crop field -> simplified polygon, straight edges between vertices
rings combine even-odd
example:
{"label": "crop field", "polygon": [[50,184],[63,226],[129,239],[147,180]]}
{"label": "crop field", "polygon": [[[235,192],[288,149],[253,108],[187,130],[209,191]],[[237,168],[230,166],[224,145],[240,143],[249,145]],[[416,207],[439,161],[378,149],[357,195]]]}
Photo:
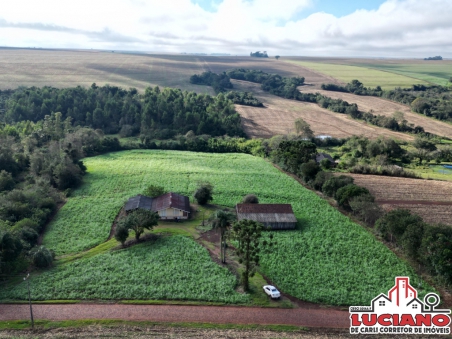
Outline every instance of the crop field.
{"label": "crop field", "polygon": [[264,103],[265,108],[261,108],[236,105],[236,109],[242,117],[242,122],[245,132],[251,137],[258,137],[267,138],[279,134],[284,134],[295,132],[294,123],[296,119],[301,118],[308,122],[316,135],[327,135],[338,138],[345,138],[354,135],[363,135],[371,139],[375,139],[382,136],[409,141],[415,139],[410,135],[397,132],[375,126],[369,125],[364,122],[353,119],[344,114],[337,113],[321,108],[317,104],[285,99],[264,92],[260,89],[260,85],[247,82],[234,80],[233,83],[236,88],[243,91],[252,91],[256,97]]}
{"label": "crop field", "polygon": [[307,87],[301,87],[303,93],[319,93],[334,99],[341,99],[351,103],[356,103],[360,111],[367,112],[373,109],[373,114],[378,115],[393,116],[394,112],[399,111],[403,113],[405,118],[408,122],[417,126],[421,126],[428,132],[435,134],[439,136],[451,138],[452,136],[452,124],[444,122],[415,113],[407,106],[380,98],[369,96],[360,96],[355,94],[321,90],[314,89]]}
{"label": "crop field", "polygon": [[377,202],[385,209],[403,208],[408,209],[422,217],[427,223],[442,223],[452,225],[452,197],[450,192],[452,192],[452,182],[445,181],[425,180],[406,178],[353,174],[347,174],[354,178],[356,184],[367,188],[375,197]]}
{"label": "crop field", "polygon": [[344,83],[347,83],[355,79],[357,79],[363,83],[367,87],[373,87],[380,86],[384,89],[393,89],[397,87],[401,87],[403,88],[410,87],[414,84],[421,84],[428,85],[428,82],[406,76],[366,67],[345,65],[343,64],[334,64],[330,63],[306,61],[294,60],[289,61],[293,63],[334,78]]}
{"label": "crop field", "polygon": [[[243,303],[248,301],[248,295],[235,292],[236,278],[227,268],[221,267],[211,260],[207,250],[190,238],[182,236],[161,237],[154,242],[148,242],[128,248],[61,265],[31,278],[33,300],[96,299],[110,300],[115,299],[160,299],[193,300],[232,303]],[[27,297],[27,285],[23,283],[13,288],[0,292],[0,299],[23,299]]]}
{"label": "crop field", "polygon": [[[44,240],[45,245],[56,250],[58,254],[77,252],[104,241],[108,236],[110,227],[114,217],[128,197],[142,192],[147,185],[154,184],[163,185],[166,189],[191,196],[199,180],[209,180],[214,186],[214,204],[232,207],[248,193],[255,193],[262,203],[291,203],[301,226],[301,230],[275,232],[276,248],[269,254],[262,255],[262,271],[283,291],[304,300],[334,304],[351,304],[368,303],[376,294],[387,291],[393,284],[395,275],[409,275],[416,286],[420,285],[421,295],[430,288],[418,278],[410,267],[399,259],[367,231],[341,214],[314,193],[304,188],[292,178],[280,172],[264,159],[242,154],[212,154],[170,151],[135,150],[108,154],[85,159],[88,172],[84,185],[73,194],[52,223]],[[80,260],[79,269],[103,260],[92,258],[93,262]],[[88,235],[86,226],[92,218],[98,220],[97,224],[91,224],[92,233]],[[71,272],[66,270],[67,274],[78,275],[77,270]],[[133,272],[141,270],[138,266],[133,266]],[[108,253],[104,261],[114,257]],[[105,203],[105,208],[98,209]]]}
{"label": "crop field", "polygon": [[216,72],[221,72],[239,67],[258,69],[287,76],[305,76],[308,81],[319,84],[333,81],[322,75],[292,64],[272,59],[262,59],[246,57],[226,57],[183,55],[179,54],[167,55],[143,54],[130,54],[96,51],[50,50],[0,49],[0,90],[17,88],[19,86],[34,86],[73,87],[78,85],[87,87],[94,83],[101,85],[108,84],[127,88],[134,87],[141,91],[150,86],[172,87],[204,93],[213,94],[213,90],[207,86],[194,85],[189,83],[190,76],[209,70]]}
{"label": "crop field", "polygon": [[349,58],[314,58],[305,57],[301,58],[292,58],[295,60],[300,61],[341,65],[355,66],[368,68],[401,75],[412,78],[439,85],[447,85],[449,80],[452,75],[452,60],[431,61],[427,61],[420,59],[371,59]]}

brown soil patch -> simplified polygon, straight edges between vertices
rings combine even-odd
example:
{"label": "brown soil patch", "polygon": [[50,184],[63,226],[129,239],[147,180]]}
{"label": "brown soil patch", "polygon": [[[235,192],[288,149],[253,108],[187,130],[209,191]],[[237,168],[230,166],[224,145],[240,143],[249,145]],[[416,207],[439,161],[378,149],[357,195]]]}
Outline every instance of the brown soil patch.
{"label": "brown soil patch", "polygon": [[432,180],[427,180],[407,178],[355,174],[346,174],[353,177],[356,184],[367,188],[371,194],[375,196],[376,200],[384,209],[389,210],[400,208],[408,209],[414,213],[420,215],[427,223],[443,223],[448,225],[452,225],[452,182]]}
{"label": "brown soil patch", "polygon": [[402,140],[413,140],[414,138],[407,134],[395,132],[390,130],[370,125],[360,121],[349,118],[347,115],[332,112],[328,110],[320,108],[317,104],[285,99],[264,92],[260,89],[260,85],[243,81],[233,80],[234,87],[238,90],[253,92],[257,98],[264,102],[265,108],[259,108],[247,106],[236,105],[236,109],[242,117],[242,123],[245,131],[250,137],[257,138],[268,138],[278,134],[286,134],[295,132],[294,123],[295,119],[302,118],[308,122],[316,135],[327,135],[338,138],[345,138],[354,135],[363,135],[371,139],[375,139],[381,136],[389,137]]}
{"label": "brown soil patch", "polygon": [[332,91],[327,91],[303,86],[298,88],[304,93],[318,93],[334,99],[341,99],[350,103],[356,103],[360,111],[367,112],[372,110],[375,115],[393,116],[394,112],[399,111],[403,113],[405,118],[409,124],[413,124],[416,126],[421,126],[428,132],[441,136],[452,137],[452,124],[450,124],[426,117],[420,114],[411,112],[411,109],[407,106],[384,99],[370,96],[361,96],[349,93],[345,93]]}

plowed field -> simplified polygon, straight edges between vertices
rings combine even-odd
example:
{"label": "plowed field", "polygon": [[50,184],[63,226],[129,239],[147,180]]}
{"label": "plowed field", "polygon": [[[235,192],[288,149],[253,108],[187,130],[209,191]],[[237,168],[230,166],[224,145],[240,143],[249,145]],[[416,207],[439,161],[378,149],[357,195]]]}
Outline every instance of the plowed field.
{"label": "plowed field", "polygon": [[236,109],[240,113],[245,131],[250,137],[260,137],[267,138],[279,134],[287,134],[295,131],[294,126],[294,121],[299,118],[303,118],[309,124],[316,135],[327,135],[338,138],[343,138],[355,135],[363,135],[369,138],[374,139],[380,136],[384,136],[402,140],[413,140],[414,138],[407,134],[395,132],[390,130],[370,125],[360,121],[349,118],[347,115],[337,113],[324,109],[320,108],[317,104],[285,99],[263,92],[258,84],[241,81],[233,81],[234,87],[240,90],[253,92],[264,104],[266,108],[260,108],[236,105]]}
{"label": "plowed field", "polygon": [[389,210],[396,208],[403,208],[408,209],[419,215],[428,223],[443,223],[448,225],[452,225],[452,182],[406,178],[353,174],[346,174],[352,176],[355,180],[355,184],[365,187],[375,196],[376,200],[384,209]]}
{"label": "plowed field", "polygon": [[405,120],[412,124],[421,126],[428,132],[441,136],[452,137],[452,124],[450,124],[429,118],[425,116],[411,112],[410,108],[404,105],[380,98],[369,96],[361,96],[349,93],[345,93],[332,91],[319,90],[308,87],[300,87],[301,91],[305,93],[315,93],[317,92],[328,97],[335,99],[341,99],[350,103],[356,103],[360,111],[367,112],[372,110],[374,115],[392,116],[397,111],[403,112]]}

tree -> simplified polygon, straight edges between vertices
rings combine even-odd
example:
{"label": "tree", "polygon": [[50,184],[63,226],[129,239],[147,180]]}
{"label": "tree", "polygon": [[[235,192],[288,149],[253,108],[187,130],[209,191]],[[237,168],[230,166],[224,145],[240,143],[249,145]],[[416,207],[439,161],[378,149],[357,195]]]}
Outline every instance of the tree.
{"label": "tree", "polygon": [[[262,233],[265,229],[264,225],[258,222],[251,220],[244,219],[233,224],[232,229],[232,238],[238,241],[237,253],[240,258],[239,262],[244,264],[245,268],[244,272],[242,272],[242,283],[245,291],[249,291],[249,277],[254,275],[256,266],[259,264],[260,244]],[[270,242],[266,241],[262,242],[262,247],[265,248],[272,245],[273,234],[269,234]]]}
{"label": "tree", "polygon": [[350,199],[349,204],[354,214],[356,215],[369,226],[373,226],[375,223],[384,213],[380,206],[376,203],[374,201],[373,197],[369,195],[360,195]]}
{"label": "tree", "polygon": [[[275,58],[277,60],[281,57],[278,55],[276,55]],[[452,79],[452,78],[451,77],[451,79]],[[452,81],[451,80],[451,82],[452,82]]]}
{"label": "tree", "polygon": [[158,224],[159,217],[157,213],[147,210],[142,209],[138,209],[131,212],[126,216],[120,219],[118,223],[118,227],[122,228],[122,227],[133,230],[135,233],[135,237],[137,241],[145,229],[150,230]]}
{"label": "tree", "polygon": [[272,155],[274,162],[281,166],[285,170],[290,172],[294,174],[298,173],[300,165],[307,162],[312,159],[317,152],[315,144],[311,142],[303,140],[299,140],[295,141],[282,141],[276,150],[272,152]]}
{"label": "tree", "polygon": [[375,225],[377,229],[384,238],[389,241],[393,241],[394,238],[397,242],[401,238],[410,224],[422,224],[422,218],[416,215],[412,215],[409,210],[401,209],[395,209],[385,214],[382,218],[378,219]]}
{"label": "tree", "polygon": [[295,125],[296,133],[301,135],[302,137],[307,139],[311,139],[314,137],[314,133],[311,129],[309,124],[301,118],[295,120]]}
{"label": "tree", "polygon": [[54,252],[48,249],[44,246],[34,247],[30,252],[30,255],[35,266],[39,268],[46,268],[51,266],[53,262],[55,256]]}
{"label": "tree", "polygon": [[199,184],[198,182],[198,187],[195,192],[194,194],[194,198],[195,198],[199,205],[204,205],[213,200],[212,194],[213,192],[213,185],[208,182],[200,182]]}
{"label": "tree", "polygon": [[212,221],[212,225],[214,229],[220,229],[220,255],[222,263],[225,263],[226,247],[226,232],[231,223],[236,220],[235,214],[219,210],[214,214],[214,218]]}
{"label": "tree", "polygon": [[248,194],[243,198],[242,203],[246,203],[257,204],[259,203],[258,197],[256,195],[252,194]]}
{"label": "tree", "polygon": [[157,197],[167,193],[164,187],[156,185],[150,185],[148,188],[147,187],[143,193],[145,196],[153,197]]}
{"label": "tree", "polygon": [[304,181],[307,182],[311,180],[314,180],[318,172],[321,170],[319,165],[313,160],[303,163],[300,167],[300,173]]}
{"label": "tree", "polygon": [[125,242],[129,236],[129,229],[126,225],[122,223],[118,223],[116,226],[114,235],[115,239],[119,242],[121,242],[121,245],[124,247]]}
{"label": "tree", "polygon": [[15,185],[15,182],[13,178],[12,177],[11,173],[1,170],[0,173],[0,192],[5,191],[9,191],[13,189]]}
{"label": "tree", "polygon": [[339,189],[350,184],[353,184],[354,180],[353,177],[342,175],[341,175],[337,177],[333,176],[326,180],[322,187],[322,192],[331,197],[334,197],[338,189]]}

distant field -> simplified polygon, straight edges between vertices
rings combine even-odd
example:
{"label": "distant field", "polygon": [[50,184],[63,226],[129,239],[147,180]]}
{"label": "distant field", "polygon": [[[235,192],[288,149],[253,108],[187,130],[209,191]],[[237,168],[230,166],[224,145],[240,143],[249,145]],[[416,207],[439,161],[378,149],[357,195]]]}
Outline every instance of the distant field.
{"label": "distant field", "polygon": [[368,175],[352,174],[347,174],[354,178],[356,184],[367,188],[375,197],[377,202],[384,208],[388,210],[396,208],[401,208],[408,209],[422,217],[426,222],[433,223],[442,223],[452,225],[452,197],[450,193],[452,190],[452,182],[429,180]]}
{"label": "distant field", "polygon": [[410,141],[414,139],[411,135],[397,132],[391,130],[370,125],[360,121],[352,119],[346,115],[337,113],[321,108],[317,104],[285,99],[263,92],[258,84],[241,81],[233,81],[234,86],[238,89],[244,91],[252,91],[264,104],[266,108],[260,108],[236,105],[236,109],[240,114],[242,118],[242,122],[245,132],[252,137],[260,137],[267,138],[274,135],[291,133],[295,132],[294,123],[296,119],[301,118],[308,122],[316,135],[327,135],[338,138],[345,138],[354,135],[363,135],[369,138],[375,139],[381,136]]}
{"label": "distant field", "polygon": [[373,109],[373,114],[377,115],[392,116],[394,112],[399,111],[403,113],[405,118],[408,122],[417,126],[421,126],[428,132],[441,136],[452,138],[452,124],[444,122],[415,113],[407,106],[384,99],[370,96],[361,96],[349,93],[313,89],[306,86],[300,87],[300,89],[306,93],[320,93],[328,97],[335,99],[341,99],[351,103],[356,103],[360,111],[367,112]]}
{"label": "distant field", "polygon": [[221,72],[235,68],[246,68],[259,69],[271,73],[276,73],[286,76],[305,76],[310,82],[320,84],[327,81],[327,77],[295,65],[273,59],[263,59],[247,57],[232,57],[198,56],[175,54],[171,55],[139,54],[130,54],[94,51],[46,50],[11,49],[0,49],[0,90],[17,88],[19,86],[34,86],[73,87],[79,85],[87,87],[94,83],[98,85],[108,84],[127,88],[134,87],[141,91],[150,86],[172,87],[204,93],[214,94],[210,87],[189,84],[190,75],[201,73],[208,70],[215,72]]}
{"label": "distant field", "polygon": [[414,84],[428,84],[428,82],[406,76],[369,68],[339,64],[294,60],[288,60],[297,65],[299,65],[334,78],[344,83],[348,83],[352,80],[357,79],[363,83],[367,87],[373,87],[380,86],[384,89],[393,89],[396,87],[410,87]]}

